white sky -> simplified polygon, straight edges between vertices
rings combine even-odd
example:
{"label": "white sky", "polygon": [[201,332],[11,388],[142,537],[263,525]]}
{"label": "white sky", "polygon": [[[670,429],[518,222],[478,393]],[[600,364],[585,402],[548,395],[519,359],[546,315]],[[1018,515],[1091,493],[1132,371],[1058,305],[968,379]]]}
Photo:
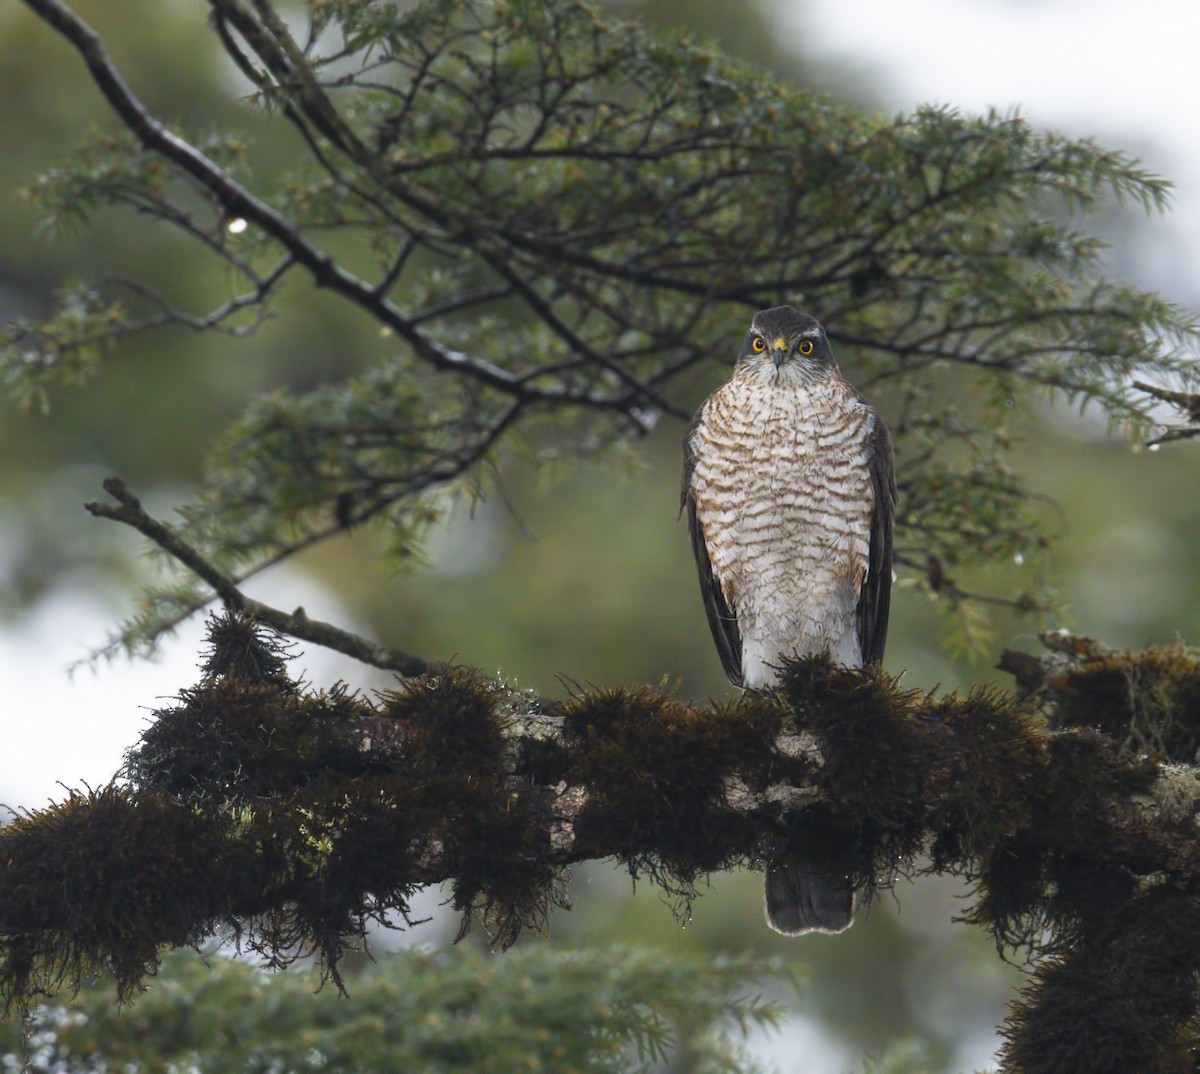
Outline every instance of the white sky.
{"label": "white sky", "polygon": [[981,0],[774,0],[784,26],[816,54],[845,57],[848,63],[871,72],[890,108],[907,110],[921,103],[948,104],[972,113],[1017,107],[1033,124],[1077,135],[1095,136],[1106,145],[1132,152],[1176,185],[1173,213],[1153,229],[1153,253],[1138,259],[1139,283],[1162,291],[1177,301],[1194,304],[1200,289],[1200,263],[1190,249],[1200,231],[1200,146],[1195,117],[1200,98],[1200,2],[1183,0]]}
{"label": "white sky", "polygon": [[[0,733],[0,802],[7,806],[35,808],[65,797],[66,789],[108,783],[154,709],[169,706],[179,690],[198,681],[197,667],[204,636],[203,617],[196,617],[165,643],[159,660],[132,662],[124,658],[67,673],[66,668],[101,646],[121,616],[111,604],[68,585],[0,629]],[[253,597],[290,609],[302,604],[310,616],[362,631],[332,595],[298,572],[285,569],[247,589]],[[340,678],[365,689],[387,683],[386,675],[318,647],[298,648],[294,671],[316,687],[330,686]]]}

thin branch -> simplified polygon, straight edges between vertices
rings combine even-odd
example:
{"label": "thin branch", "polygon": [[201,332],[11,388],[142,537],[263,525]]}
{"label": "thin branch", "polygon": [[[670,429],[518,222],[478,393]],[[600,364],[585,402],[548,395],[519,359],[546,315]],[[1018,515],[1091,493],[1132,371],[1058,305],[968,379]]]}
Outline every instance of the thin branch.
{"label": "thin branch", "polygon": [[310,619],[301,608],[289,614],[246,596],[233,578],[214,565],[175,531],[151,516],[119,477],[110,477],[103,482],[104,489],[117,501],[117,506],[96,502],[85,503],[85,509],[94,516],[120,522],[135,529],[208,584],[229,608],[239,610],[287,635],[332,649],[367,664],[407,676],[422,675],[431,668],[430,662],[414,655],[370,641],[322,621]]}
{"label": "thin branch", "polygon": [[385,297],[399,278],[418,245],[418,238],[414,233],[410,232],[405,236],[391,262],[384,274],[375,285],[374,291],[377,296]]}
{"label": "thin branch", "polygon": [[[444,317],[472,307],[500,300],[512,294],[511,287],[498,285],[464,293],[423,308],[411,316],[411,320],[415,324]],[[529,374],[525,374],[523,378],[528,379]]]}
{"label": "thin branch", "polygon": [[[287,543],[253,566],[233,575],[225,574],[194,552],[221,580],[226,589],[236,591],[246,581],[313,546],[336,536],[377,516],[398,500],[414,491],[410,486],[396,494],[377,497],[345,513],[339,509],[335,520],[324,526],[308,530],[303,536]],[[524,406],[519,400],[514,400],[497,416],[489,429],[470,450],[452,459],[450,464],[424,474],[423,489],[447,483],[462,475],[487,455],[518,420]],[[214,594],[184,605],[177,613],[155,625],[154,633],[146,640],[153,641],[170,631],[223,594],[213,580],[195,572],[213,588]],[[361,659],[355,652],[349,652],[318,638],[305,638]],[[86,508],[94,514],[115,509],[105,505],[89,504]],[[105,646],[98,656],[118,649],[120,642],[118,638]],[[123,494],[132,497],[119,478],[109,478],[119,486]],[[162,530],[179,540],[178,535],[157,523]],[[396,667],[403,674],[415,674],[420,672],[405,672]],[[187,560],[179,561],[191,569]],[[367,663],[375,663],[375,659],[365,659]],[[111,492],[106,481],[103,487]]]}
{"label": "thin branch", "polygon": [[524,279],[518,270],[512,268],[502,256],[495,255],[478,244],[476,249],[498,275],[519,293],[525,303],[568,347],[572,352],[580,354],[594,365],[602,367],[616,376],[631,391],[636,404],[646,403],[660,411],[668,413],[682,420],[689,420],[691,415],[668,401],[623,367],[620,362],[598,351],[561,321],[548,302],[539,295],[535,287]]}
{"label": "thin branch", "polygon": [[294,260],[308,269],[318,286],[327,287],[369,312],[411,345],[416,354],[439,370],[458,372],[527,402],[572,402],[599,409],[629,410],[628,402],[561,387],[540,388],[525,382],[523,378],[490,362],[444,346],[418,330],[391,301],[376,292],[376,288],[337,264],[330,255],[304,239],[296,226],[238,182],[195,147],[169,130],[144,107],[112,63],[96,33],[58,0],[25,0],[26,4],[76,48],[104,96],[145,148],[162,154],[200,182],[217,197],[227,214],[242,218],[262,229],[289,251]]}
{"label": "thin branch", "polygon": [[[264,301],[286,273],[296,262],[286,254],[264,277],[258,277],[254,290],[237,295],[200,316],[187,313],[174,306],[159,291],[127,276],[108,276],[107,281],[123,288],[153,304],[161,310],[161,316],[139,323],[136,328],[157,327],[167,321],[179,324],[198,332],[216,329],[238,337],[252,334],[270,314],[263,306]],[[224,324],[229,318],[246,309],[255,309],[254,323],[229,327]],[[133,331],[133,326],[121,325],[129,328]]]}
{"label": "thin branch", "polygon": [[1136,379],[1132,384],[1133,387],[1163,401],[1168,402],[1187,415],[1190,421],[1200,422],[1200,392],[1181,392],[1150,384]]}
{"label": "thin branch", "polygon": [[1025,594],[1014,598],[1009,598],[967,590],[963,588],[945,574],[944,564],[939,557],[926,553],[923,560],[919,554],[910,554],[906,551],[897,550],[894,556],[895,563],[921,573],[925,585],[929,591],[947,600],[954,606],[965,603],[990,605],[1009,608],[1019,612],[1046,611],[1052,606]]}
{"label": "thin branch", "polygon": [[1147,441],[1146,446],[1152,449],[1164,444],[1200,438],[1200,392],[1182,392],[1135,380],[1132,387],[1173,406],[1186,417],[1188,425],[1165,429],[1159,436]]}
{"label": "thin branch", "polygon": [[1193,439],[1200,438],[1200,425],[1168,430],[1160,435],[1147,441],[1146,446],[1151,449],[1156,449],[1159,445]]}

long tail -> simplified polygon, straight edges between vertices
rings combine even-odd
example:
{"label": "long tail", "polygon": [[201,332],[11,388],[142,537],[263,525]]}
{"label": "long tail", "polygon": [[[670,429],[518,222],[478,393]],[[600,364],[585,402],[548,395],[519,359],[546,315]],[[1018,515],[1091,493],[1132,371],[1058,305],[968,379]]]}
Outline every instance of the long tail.
{"label": "long tail", "polygon": [[835,934],[845,931],[853,922],[854,891],[848,879],[819,869],[809,860],[787,857],[769,863],[765,876],[765,909],[767,922],[773,930],[786,935],[799,935],[810,932]]}

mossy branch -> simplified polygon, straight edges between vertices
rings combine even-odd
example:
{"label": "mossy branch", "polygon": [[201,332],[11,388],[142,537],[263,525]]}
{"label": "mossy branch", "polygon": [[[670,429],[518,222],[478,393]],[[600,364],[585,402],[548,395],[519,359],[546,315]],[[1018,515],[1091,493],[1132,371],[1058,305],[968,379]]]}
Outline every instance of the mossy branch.
{"label": "mossy branch", "polygon": [[[1006,1027],[1009,1070],[1163,1070],[1194,1045],[1194,975],[1199,971],[1200,775],[1168,757],[1129,756],[1105,733],[1044,718],[1046,694],[1019,697],[990,686],[943,698],[904,689],[882,671],[852,671],[812,658],[788,666],[780,692],[696,707],[641,685],[580,692],[554,707],[467,668],[439,668],[373,700],[345,691],[307,692],[288,675],[281,640],[240,614],[213,618],[203,676],[148,726],[115,783],[19,818],[0,834],[0,986],[10,1004],[77,984],[85,971],[107,967],[127,995],[154,969],[164,947],[193,944],[222,928],[276,966],[315,951],[336,980],[338,958],[372,920],[404,923],[416,888],[447,879],[466,926],[477,912],[500,944],[510,944],[524,927],[544,928],[548,909],[567,900],[564,866],[592,858],[614,858],[688,902],[701,875],[795,850],[834,852],[866,896],[901,872],[934,871],[965,876],[976,894],[966,918],[991,931],[1000,946],[1025,945],[1040,962]],[[1130,655],[1096,649],[1055,683],[1063,698],[1086,699],[1097,724],[1138,722],[1148,710],[1128,687],[1101,688],[1123,669],[1139,668],[1139,691],[1153,693],[1161,743],[1161,720],[1200,725],[1200,662],[1187,650]]]}

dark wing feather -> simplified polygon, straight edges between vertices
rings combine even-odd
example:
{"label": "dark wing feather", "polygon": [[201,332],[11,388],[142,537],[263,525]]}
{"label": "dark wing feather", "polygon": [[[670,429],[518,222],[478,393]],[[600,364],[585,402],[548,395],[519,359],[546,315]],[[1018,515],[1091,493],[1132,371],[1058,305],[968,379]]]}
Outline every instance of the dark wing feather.
{"label": "dark wing feather", "polygon": [[708,553],[702,527],[697,517],[695,498],[691,488],[694,465],[694,454],[692,448],[692,430],[699,419],[701,410],[689,429],[684,442],[684,461],[681,496],[681,512],[686,510],[690,535],[699,575],[701,591],[710,628],[725,672],[734,686],[742,686],[742,645],[736,617],[727,603],[719,581],[715,576]]}
{"label": "dark wing feather", "polygon": [[874,496],[874,506],[871,518],[869,560],[868,571],[861,590],[857,613],[858,633],[864,664],[882,662],[885,645],[889,616],[892,579],[892,559],[893,525],[897,493],[894,474],[893,452],[889,430],[876,413],[870,442],[871,456],[869,465]]}

